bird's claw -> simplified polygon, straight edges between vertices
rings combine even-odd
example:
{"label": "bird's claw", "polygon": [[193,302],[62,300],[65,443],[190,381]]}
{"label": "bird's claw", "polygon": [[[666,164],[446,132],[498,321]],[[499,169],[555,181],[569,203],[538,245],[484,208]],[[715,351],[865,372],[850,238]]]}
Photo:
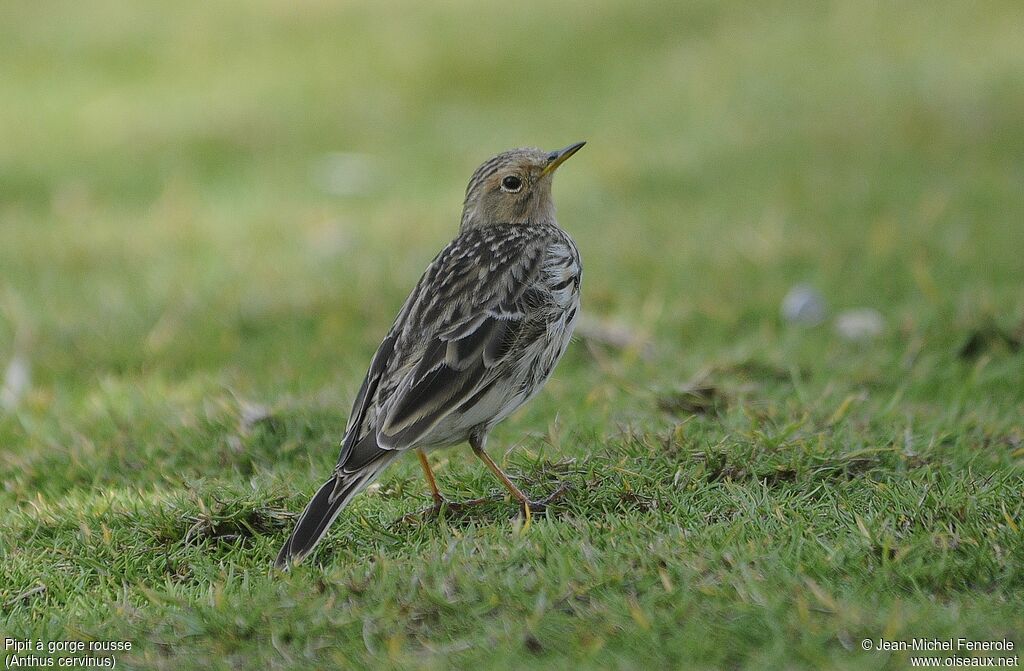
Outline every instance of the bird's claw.
{"label": "bird's claw", "polygon": [[431,509],[433,517],[439,517],[447,511],[455,513],[461,512],[469,508],[479,505],[494,502],[495,499],[487,497],[480,498],[457,502],[444,499],[435,502]]}
{"label": "bird's claw", "polygon": [[569,487],[568,483],[562,483],[553,493],[542,499],[531,501],[523,504],[523,508],[529,507],[532,512],[536,513],[545,511],[547,507],[562,497],[568,491]]}
{"label": "bird's claw", "polygon": [[568,483],[562,483],[552,494],[542,499],[534,501],[529,500],[521,502],[521,507],[524,517],[524,522],[521,533],[527,532],[532,524],[533,513],[537,513],[544,512],[549,505],[561,497],[568,489]]}
{"label": "bird's claw", "polygon": [[446,512],[459,513],[471,507],[497,501],[497,499],[485,497],[463,501],[451,501],[442,497],[435,500],[431,506],[408,514],[398,519],[394,524],[398,525],[441,518]]}
{"label": "bird's claw", "polygon": [[[447,513],[459,514],[473,507],[484,504],[500,502],[502,499],[498,497],[484,497],[463,501],[452,501],[442,497],[434,500],[431,506],[422,509],[405,515],[394,522],[394,526],[440,518]],[[568,483],[562,483],[553,493],[541,499],[524,501],[520,503],[520,508],[526,519],[524,530],[529,527],[533,514],[543,512],[553,503],[559,499],[568,491],[569,487]]]}

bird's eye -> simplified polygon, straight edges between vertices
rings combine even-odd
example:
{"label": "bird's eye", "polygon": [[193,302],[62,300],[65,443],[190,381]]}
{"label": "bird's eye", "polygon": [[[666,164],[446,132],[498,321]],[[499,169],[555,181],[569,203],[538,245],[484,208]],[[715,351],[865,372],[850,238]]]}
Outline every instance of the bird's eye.
{"label": "bird's eye", "polygon": [[501,183],[501,187],[503,191],[514,193],[520,191],[523,185],[521,178],[515,175],[509,175],[504,177]]}

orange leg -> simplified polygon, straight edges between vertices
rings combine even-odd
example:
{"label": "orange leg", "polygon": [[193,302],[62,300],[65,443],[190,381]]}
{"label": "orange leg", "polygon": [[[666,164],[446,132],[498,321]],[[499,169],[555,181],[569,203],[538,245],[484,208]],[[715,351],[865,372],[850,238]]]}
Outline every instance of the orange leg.
{"label": "orange leg", "polygon": [[445,504],[445,499],[439,490],[436,480],[429,463],[426,453],[421,449],[417,449],[417,454],[422,468],[431,492],[435,507],[439,509],[444,502]]}
{"label": "orange leg", "polygon": [[[485,436],[473,435],[469,441],[474,452],[488,467],[522,506],[525,518],[524,531],[530,527],[532,520],[532,512],[542,510],[551,502],[562,495],[568,489],[565,484],[547,498],[539,501],[531,501],[528,497],[489,456],[484,450]],[[489,502],[494,500],[486,497],[462,502],[450,502],[441,494],[426,454],[422,449],[417,449],[417,454],[434,502],[432,509],[406,515],[399,521],[406,521],[421,517],[425,514],[439,515],[443,507],[454,511]]]}
{"label": "orange leg", "polygon": [[531,505],[543,509],[544,503],[533,504],[525,493],[517,487],[498,465],[483,449],[487,437],[476,434],[472,434],[469,441],[474,453],[479,457],[507,488],[514,498],[518,500],[523,509],[525,519],[523,531],[528,530],[532,522],[532,516]]}
{"label": "orange leg", "polygon": [[516,486],[503,470],[498,466],[482,448],[472,444],[474,452],[488,467],[499,479],[510,492],[527,510],[527,514],[531,502],[528,496]]}

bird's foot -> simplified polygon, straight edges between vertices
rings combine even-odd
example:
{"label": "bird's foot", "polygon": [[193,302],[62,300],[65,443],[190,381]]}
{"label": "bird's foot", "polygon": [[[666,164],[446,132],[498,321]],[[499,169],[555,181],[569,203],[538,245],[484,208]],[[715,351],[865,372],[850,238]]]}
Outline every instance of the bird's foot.
{"label": "bird's foot", "polygon": [[527,501],[522,504],[524,510],[528,507],[532,513],[537,513],[545,511],[547,507],[562,497],[569,489],[569,483],[563,483],[552,493],[543,499]]}
{"label": "bird's foot", "polygon": [[488,503],[492,503],[498,499],[487,497],[482,497],[480,498],[463,501],[452,501],[444,498],[435,501],[431,509],[433,517],[438,517],[447,512],[459,513],[476,506]]}
{"label": "bird's foot", "polygon": [[562,483],[553,493],[543,499],[537,500],[527,500],[521,501],[521,508],[523,513],[524,519],[523,525],[521,529],[521,533],[527,532],[532,524],[532,520],[533,514],[545,511],[548,506],[563,495],[568,489],[568,483]]}
{"label": "bird's foot", "polygon": [[489,497],[485,497],[463,501],[452,501],[442,497],[435,499],[431,506],[408,514],[397,520],[394,524],[399,525],[415,522],[420,522],[433,519],[437,519],[448,513],[461,513],[475,506],[499,501],[500,499]]}
{"label": "bird's foot", "polygon": [[[494,503],[500,503],[504,498],[499,496],[492,496],[460,501],[452,501],[443,497],[436,498],[431,506],[422,509],[405,515],[394,522],[392,526],[397,526],[437,519],[449,514],[459,515],[477,506]],[[552,493],[546,497],[538,500],[528,500],[520,502],[520,509],[525,517],[524,532],[531,525],[533,514],[543,512],[552,504],[563,496],[569,489],[568,483],[563,483]]]}

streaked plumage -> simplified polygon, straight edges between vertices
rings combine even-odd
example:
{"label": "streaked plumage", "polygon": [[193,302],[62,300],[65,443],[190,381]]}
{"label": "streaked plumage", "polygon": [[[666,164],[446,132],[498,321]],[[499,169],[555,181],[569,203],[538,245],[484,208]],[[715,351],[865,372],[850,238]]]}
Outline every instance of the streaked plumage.
{"label": "streaked plumage", "polygon": [[[582,271],[579,254],[571,238],[557,226],[549,189],[554,169],[581,147],[581,142],[556,153],[524,148],[500,154],[481,165],[469,182],[459,235],[435,257],[406,301],[374,357],[353,406],[335,471],[313,498],[277,558],[281,568],[308,555],[347,502],[372,481],[401,452],[450,446],[467,441],[528,509],[529,502],[482,451],[489,430],[539,392],[567,347],[578,315]],[[440,501],[425,457],[420,457],[436,500]]]}

